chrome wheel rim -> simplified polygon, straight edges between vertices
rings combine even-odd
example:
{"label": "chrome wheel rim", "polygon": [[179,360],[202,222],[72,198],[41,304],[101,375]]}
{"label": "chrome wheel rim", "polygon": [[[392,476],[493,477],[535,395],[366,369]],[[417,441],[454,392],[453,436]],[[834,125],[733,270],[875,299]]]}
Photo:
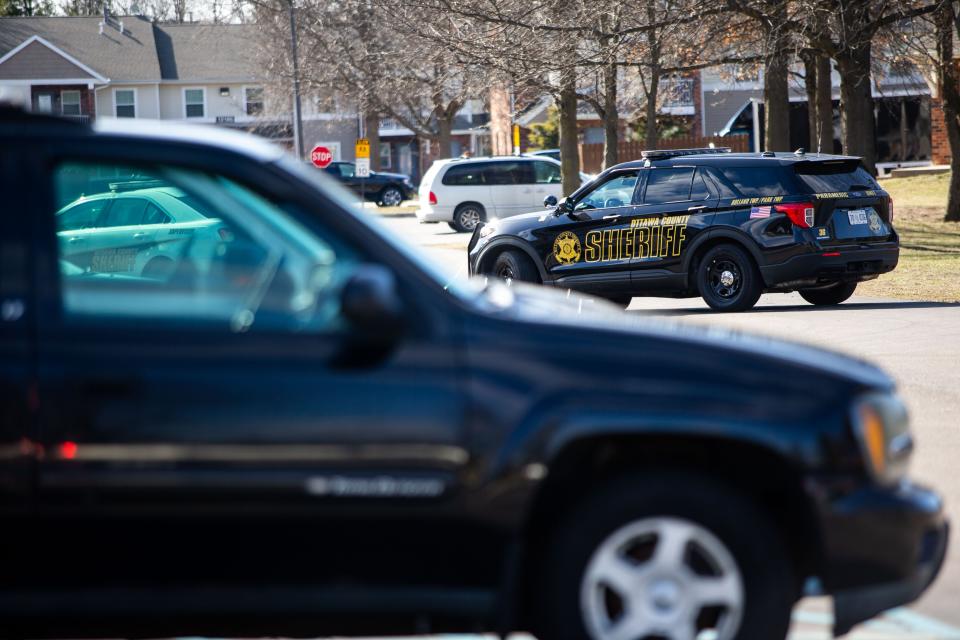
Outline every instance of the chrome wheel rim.
{"label": "chrome wheel rim", "polygon": [[656,517],[632,522],[617,529],[601,543],[590,558],[582,579],[580,593],[582,617],[586,628],[593,640],[643,640],[647,638],[667,638],[671,640],[731,640],[738,630],[744,609],[743,579],[732,555],[723,543],[708,530],[691,521],[673,517]]}
{"label": "chrome wheel rim", "polygon": [[382,201],[385,206],[398,206],[402,201],[402,195],[398,189],[390,188],[383,193]]}
{"label": "chrome wheel rim", "polygon": [[480,213],[476,208],[464,208],[459,215],[459,220],[462,227],[468,230],[473,230],[479,223],[481,218]]}

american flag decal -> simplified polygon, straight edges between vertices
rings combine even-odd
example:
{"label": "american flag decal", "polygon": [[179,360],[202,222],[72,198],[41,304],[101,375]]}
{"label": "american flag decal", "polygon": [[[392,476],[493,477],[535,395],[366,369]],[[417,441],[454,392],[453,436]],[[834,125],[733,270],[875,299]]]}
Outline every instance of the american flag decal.
{"label": "american flag decal", "polygon": [[752,207],[751,209],[750,218],[766,218],[770,217],[772,208],[771,206],[763,206],[759,207]]}

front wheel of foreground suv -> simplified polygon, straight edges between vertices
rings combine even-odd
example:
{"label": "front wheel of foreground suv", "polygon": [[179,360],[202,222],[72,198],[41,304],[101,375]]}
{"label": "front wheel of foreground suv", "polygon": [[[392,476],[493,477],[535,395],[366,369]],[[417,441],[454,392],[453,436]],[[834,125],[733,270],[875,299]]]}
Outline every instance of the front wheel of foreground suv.
{"label": "front wheel of foreground suv", "polygon": [[840,282],[827,287],[812,289],[799,290],[800,295],[808,302],[815,305],[820,306],[834,305],[842,303],[852,296],[857,286],[858,282]]}
{"label": "front wheel of foreground suv", "polygon": [[692,640],[704,636],[721,640],[782,640],[788,632],[791,610],[797,595],[792,569],[778,530],[749,499],[713,480],[688,473],[633,474],[614,482],[566,515],[549,545],[541,566],[537,635],[542,640],[570,640],[588,638],[595,640]]}
{"label": "front wheel of foreground suv", "polygon": [[714,310],[732,312],[747,310],[754,306],[762,293],[763,287],[762,278],[750,255],[743,248],[730,244],[722,244],[709,250],[697,264],[696,283],[700,294],[706,303]]}

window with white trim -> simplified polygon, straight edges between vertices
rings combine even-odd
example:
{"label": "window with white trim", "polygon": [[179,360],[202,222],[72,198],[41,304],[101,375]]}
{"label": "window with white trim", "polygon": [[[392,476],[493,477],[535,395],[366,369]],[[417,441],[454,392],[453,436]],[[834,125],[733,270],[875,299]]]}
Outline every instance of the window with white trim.
{"label": "window with white trim", "polygon": [[262,114],[264,109],[263,94],[263,87],[248,87],[244,89],[245,111],[248,116],[258,116]]}
{"label": "window with white trim", "polygon": [[81,115],[81,92],[78,90],[65,90],[61,92],[61,113],[64,115]]}
{"label": "window with white trim", "polygon": [[184,89],[185,118],[201,118],[205,116],[205,93],[203,89]]}
{"label": "window with white trim", "polygon": [[117,118],[136,118],[136,92],[132,89],[117,89],[114,94],[115,108],[115,114]]}

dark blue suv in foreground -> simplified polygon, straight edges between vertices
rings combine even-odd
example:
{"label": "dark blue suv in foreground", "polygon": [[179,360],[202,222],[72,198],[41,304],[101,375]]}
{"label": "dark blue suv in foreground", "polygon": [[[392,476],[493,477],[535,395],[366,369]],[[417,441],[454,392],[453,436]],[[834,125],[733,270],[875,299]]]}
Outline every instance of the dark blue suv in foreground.
{"label": "dark blue suv in foreground", "polygon": [[[916,599],[937,575],[947,546],[947,525],[939,497],[906,477],[912,443],[906,413],[889,377],[873,366],[830,352],[783,342],[632,317],[601,301],[523,285],[452,282],[353,208],[339,186],[265,143],[216,129],[105,121],[92,127],[0,109],[0,469],[0,632],[9,637],[321,636],[351,634],[532,631],[540,638],[693,638],[706,631],[719,640],[784,639],[793,606],[809,583],[834,596],[838,634],[881,611]],[[116,197],[107,216],[99,215],[107,194],[145,183],[186,202],[202,221],[172,224],[145,199]],[[161,245],[172,265],[143,272]]]}

